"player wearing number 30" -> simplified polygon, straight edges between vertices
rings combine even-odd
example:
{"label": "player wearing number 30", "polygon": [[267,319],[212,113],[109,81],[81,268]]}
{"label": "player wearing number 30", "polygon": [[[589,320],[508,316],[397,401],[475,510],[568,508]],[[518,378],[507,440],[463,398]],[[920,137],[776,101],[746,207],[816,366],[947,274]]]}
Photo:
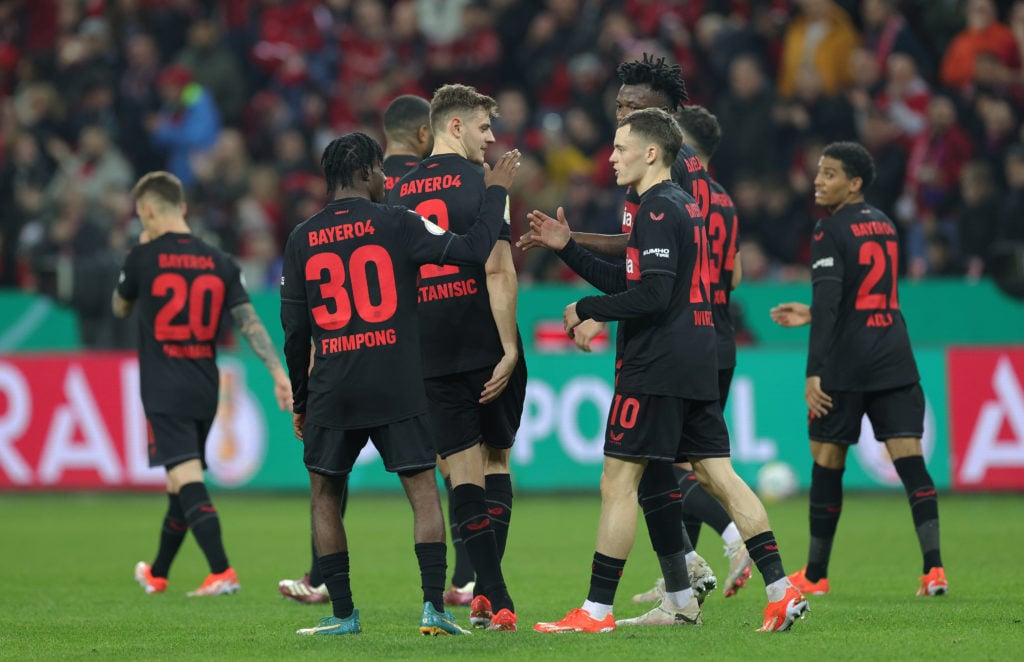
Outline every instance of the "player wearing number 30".
{"label": "player wearing number 30", "polygon": [[114,314],[125,318],[137,304],[140,333],[139,356],[141,394],[149,435],[149,466],[165,466],[167,475],[168,508],[163,523],[156,560],[150,565],[140,561],[135,567],[135,578],[149,594],[165,592],[170,566],[188,530],[192,531],[209,564],[210,572],[203,584],[189,596],[204,596],[233,593],[239,589],[238,576],[229,564],[222,542],[220,521],[203,481],[206,439],[218,406],[219,377],[215,357],[223,309],[229,310],[240,331],[273,376],[276,400],[283,411],[291,407],[291,387],[265,328],[257,316],[241,280],[239,268],[229,256],[191,234],[184,218],[186,208],[181,182],[171,173],[156,171],[142,177],[132,191],[144,230],[139,244],[128,253],[112,301]]}
{"label": "player wearing number 30", "polygon": [[[519,154],[507,153],[492,170],[484,166],[486,189],[480,218],[463,237],[455,235],[403,207],[383,205],[385,182],[382,147],[363,133],[352,133],[330,142],[321,159],[331,203],[294,229],[286,243],[281,290],[281,317],[285,335],[284,350],[293,388],[295,432],[304,443],[304,461],[310,475],[312,520],[319,566],[333,605],[333,615],[299,634],[354,634],[360,631],[359,615],[351,596],[347,539],[340,513],[340,496],[358,454],[369,438],[380,453],[387,471],[398,473],[414,513],[415,551],[420,569],[424,603],[418,629],[425,634],[465,634],[444,610],[443,597],[446,570],[444,521],[434,474],[435,451],[420,358],[420,328],[417,310],[417,272],[422,264],[483,264],[497,239],[508,192]],[[316,355],[309,373],[310,342]]]}

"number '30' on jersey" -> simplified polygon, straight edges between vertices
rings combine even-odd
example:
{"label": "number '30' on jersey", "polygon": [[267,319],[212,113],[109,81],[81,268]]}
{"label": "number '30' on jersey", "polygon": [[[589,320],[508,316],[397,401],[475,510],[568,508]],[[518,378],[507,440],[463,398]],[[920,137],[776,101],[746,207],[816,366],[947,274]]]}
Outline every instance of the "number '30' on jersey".
{"label": "number '30' on jersey", "polygon": [[139,353],[141,397],[147,413],[166,413],[191,418],[214,418],[217,406],[219,385],[216,361],[216,344],[224,312],[250,300],[241,281],[240,269],[228,255],[193,235],[185,233],[166,233],[147,243],[136,246],[127,255],[117,288],[119,295],[126,300],[134,301],[140,327]]}
{"label": "number '30' on jersey", "polygon": [[[286,245],[281,289],[282,323],[285,330],[285,353],[292,382],[296,411],[306,411],[308,421],[327,428],[350,429],[374,426],[415,416],[427,410],[420,353],[420,323],[417,311],[417,272],[422,264],[451,262],[483,264],[497,238],[499,221],[475,224],[465,236],[458,237],[403,207],[376,204],[360,197],[334,201],[294,230]],[[500,186],[487,190],[485,207],[500,212],[507,192]],[[314,351],[313,368],[307,379],[310,341]]]}
{"label": "number '30' on jersey", "polygon": [[811,268],[814,291],[807,376],[820,376],[825,389],[860,391],[884,390],[916,382],[919,378],[905,322],[900,309],[897,278],[899,247],[895,225],[883,212],[865,203],[846,204],[835,215],[818,221],[813,232],[811,247]]}

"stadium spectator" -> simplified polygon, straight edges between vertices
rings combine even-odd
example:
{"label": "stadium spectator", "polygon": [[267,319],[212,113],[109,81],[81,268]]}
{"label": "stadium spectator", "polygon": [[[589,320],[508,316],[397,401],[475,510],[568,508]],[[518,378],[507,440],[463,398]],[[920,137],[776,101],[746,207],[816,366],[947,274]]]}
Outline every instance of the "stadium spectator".
{"label": "stadium spectator", "polygon": [[861,15],[864,27],[863,34],[864,46],[873,54],[878,69],[885,69],[891,55],[896,52],[906,53],[914,60],[917,70],[927,76],[931,74],[934,64],[932,58],[907,21],[900,9],[898,0],[864,0],[861,4]]}
{"label": "stadium spectator", "polygon": [[985,273],[987,264],[995,238],[1000,204],[998,190],[994,184],[994,168],[987,162],[980,159],[966,163],[961,171],[960,182],[960,203],[954,215],[960,241],[960,250],[968,279],[973,282],[978,281]]}
{"label": "stadium spectator", "polygon": [[153,143],[167,151],[167,170],[179,178],[188,191],[195,182],[193,159],[206,153],[213,148],[220,130],[220,116],[208,91],[199,84],[193,81],[191,72],[180,65],[169,65],[161,71],[156,80],[162,103],[159,113],[147,120]]}
{"label": "stadium spectator", "polygon": [[993,54],[999,64],[1009,70],[1016,70],[1020,68],[1019,50],[1012,31],[1009,27],[998,20],[997,9],[993,0],[967,0],[964,8],[966,25],[953,39],[944,52],[941,63],[940,76],[942,84],[950,88],[959,89],[971,83],[975,79],[977,58],[980,53]]}
{"label": "stadium spectator", "polygon": [[212,19],[204,18],[194,22],[189,26],[187,46],[175,57],[175,63],[193,72],[194,80],[205,88],[211,95],[225,124],[236,125],[240,119],[246,96],[246,80],[239,62],[231,51],[220,44],[218,26]]}
{"label": "stadium spectator", "polygon": [[816,69],[821,79],[822,88],[826,94],[836,94],[846,86],[850,79],[849,64],[850,54],[861,40],[849,14],[832,0],[794,0],[800,11],[790,20],[783,37],[783,47],[778,73],[777,90],[782,97],[789,97],[796,91],[798,74],[803,66],[809,65]]}
{"label": "stadium spectator", "polygon": [[998,217],[996,232],[996,239],[1000,242],[1019,242],[1024,241],[1024,145],[1018,143],[1008,149],[1005,159],[1005,178],[1007,185],[1006,195],[1002,203]]}
{"label": "stadium spectator", "polygon": [[736,57],[729,66],[729,90],[720,100],[714,111],[722,126],[723,138],[716,157],[716,170],[722,183],[728,190],[732,190],[737,177],[742,174],[758,177],[778,168],[778,147],[775,125],[772,119],[774,96],[763,72],[762,65],[754,56],[745,54]]}
{"label": "stadium spectator", "polygon": [[77,143],[77,150],[58,159],[60,167],[57,177],[50,183],[50,195],[58,199],[67,188],[74,188],[83,198],[87,215],[101,227],[108,229],[115,220],[100,209],[105,197],[110,194],[122,194],[131,187],[134,177],[131,166],[114,143],[104,127],[100,125],[87,125],[80,132]]}

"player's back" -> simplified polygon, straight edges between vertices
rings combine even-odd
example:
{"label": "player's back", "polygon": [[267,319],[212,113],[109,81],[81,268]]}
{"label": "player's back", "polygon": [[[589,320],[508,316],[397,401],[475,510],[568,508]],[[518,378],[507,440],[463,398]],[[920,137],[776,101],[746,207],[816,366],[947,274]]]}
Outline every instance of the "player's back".
{"label": "player's back", "polygon": [[416,309],[418,264],[412,258],[407,224],[418,220],[404,208],[373,203],[363,198],[348,198],[333,201],[318,213],[295,228],[286,247],[282,301],[305,300],[311,319],[315,360],[309,383],[307,419],[322,427],[341,429],[367,427],[408,418],[427,410],[420,365],[419,323]]}
{"label": "player's back", "polygon": [[[421,321],[423,374],[428,378],[463,372],[495,365],[504,354],[490,307],[484,266],[424,265],[420,271],[419,290],[419,312]],[[404,205],[443,228],[464,235],[479,216],[483,203],[485,188],[482,167],[454,154],[430,156],[402,178],[389,194],[388,202]],[[498,239],[509,240],[510,232],[506,221]]]}
{"label": "player's back", "polygon": [[249,300],[241,281],[239,268],[229,256],[196,236],[186,233],[166,233],[133,249],[126,260],[123,279],[132,281],[129,286],[137,295],[136,303],[140,327],[140,381],[143,403],[148,412],[168,413],[197,418],[212,418],[216,410],[218,391],[218,373],[216,365],[216,345],[225,311]]}
{"label": "player's back", "polygon": [[701,400],[718,399],[717,379],[716,340],[710,302],[710,278],[703,218],[695,199],[673,182],[662,182],[645,193],[627,244],[626,267],[626,290],[640,286],[645,275],[670,275],[674,278],[669,305],[657,315],[624,320],[619,326],[621,367],[618,374],[618,386],[621,390]]}
{"label": "player's back", "polygon": [[382,169],[385,175],[385,192],[389,193],[403,176],[415,168],[421,160],[415,156],[402,154],[403,155],[392,155],[385,158],[382,165]]}
{"label": "player's back", "polygon": [[733,275],[738,242],[738,219],[733,201],[722,185],[711,178],[710,201],[706,222],[707,230],[713,317],[718,341],[718,355],[719,369],[731,368],[735,366],[736,357],[735,330],[730,308]]}
{"label": "player's back", "polygon": [[906,325],[899,304],[898,284],[899,256],[898,236],[895,224],[883,212],[865,203],[846,204],[835,215],[818,221],[812,239],[812,279],[834,278],[841,270],[842,294],[838,308],[835,334],[822,379],[823,387],[859,391],[880,390],[913,383],[919,379]]}

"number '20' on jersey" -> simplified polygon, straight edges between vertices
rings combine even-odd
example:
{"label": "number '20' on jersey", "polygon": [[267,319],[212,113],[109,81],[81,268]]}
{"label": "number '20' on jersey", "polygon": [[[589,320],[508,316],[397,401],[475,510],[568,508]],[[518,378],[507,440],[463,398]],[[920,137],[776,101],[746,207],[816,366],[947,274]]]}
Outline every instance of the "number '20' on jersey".
{"label": "number '20' on jersey", "polygon": [[248,302],[249,298],[242,283],[239,268],[229,256],[195,236],[185,233],[166,233],[147,243],[136,246],[127,255],[117,288],[119,295],[126,300],[134,301],[140,327],[139,353],[141,394],[145,412],[172,414],[189,418],[210,419],[215,415],[218,398],[218,372],[216,364],[216,344],[224,311]]}
{"label": "number '20' on jersey", "polygon": [[865,203],[847,204],[832,216],[818,221],[814,229],[811,247],[811,266],[814,289],[810,346],[808,357],[808,376],[820,376],[823,388],[854,391],[883,390],[913,383],[919,379],[906,325],[900,309],[897,283],[899,247],[895,225],[883,212]]}
{"label": "number '20' on jersey", "polygon": [[[420,323],[417,311],[417,272],[422,264],[447,262],[483,264],[496,240],[506,193],[503,187],[491,187],[486,193],[484,206],[494,218],[491,223],[475,223],[465,236],[456,236],[403,207],[376,204],[360,197],[336,200],[293,230],[286,245],[281,290],[281,313],[285,336],[285,353],[293,388],[296,411],[306,411],[307,420],[324,428],[353,429],[374,426],[405,419],[427,410],[420,353]],[[307,376],[311,340],[315,356],[312,372]]]}
{"label": "number '20' on jersey", "polygon": [[[503,350],[490,306],[485,270],[482,265],[441,267],[427,264],[420,271],[418,298],[422,332],[424,376],[430,378],[493,366],[503,357]],[[480,214],[485,188],[482,167],[454,154],[430,156],[402,178],[388,194],[388,202],[406,206],[441,227],[460,234],[465,233]],[[507,207],[498,240],[510,240]]]}

